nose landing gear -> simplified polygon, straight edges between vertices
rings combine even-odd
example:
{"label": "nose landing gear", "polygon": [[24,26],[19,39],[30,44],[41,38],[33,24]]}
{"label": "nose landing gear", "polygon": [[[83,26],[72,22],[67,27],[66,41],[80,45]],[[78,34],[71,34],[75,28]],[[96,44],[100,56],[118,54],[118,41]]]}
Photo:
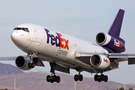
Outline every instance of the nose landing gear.
{"label": "nose landing gear", "polygon": [[30,68],[34,68],[35,66],[35,64],[33,63],[29,63],[28,66]]}
{"label": "nose landing gear", "polygon": [[27,53],[27,56],[29,56],[31,60],[31,61],[28,65],[29,68],[34,68],[35,66],[35,64],[33,60],[34,53]]}

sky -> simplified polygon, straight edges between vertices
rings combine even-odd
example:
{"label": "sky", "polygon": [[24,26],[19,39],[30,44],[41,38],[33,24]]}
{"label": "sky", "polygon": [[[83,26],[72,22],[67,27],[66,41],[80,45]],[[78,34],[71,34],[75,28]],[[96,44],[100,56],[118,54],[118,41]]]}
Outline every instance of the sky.
{"label": "sky", "polygon": [[[135,53],[135,34],[134,36],[135,30],[135,0],[0,0],[0,52],[0,56],[3,57],[7,57],[25,55],[27,54],[25,53],[16,47],[13,43],[10,37],[10,35],[14,27],[18,26],[19,24],[26,23],[31,23],[38,24],[50,29],[59,31],[88,41],[96,44],[95,39],[97,33],[102,32],[108,32],[109,29],[114,20],[115,17],[119,9],[121,9],[125,10],[125,13],[122,28],[121,36],[126,42],[126,52],[124,53]],[[105,73],[103,74],[108,75],[109,79],[109,81],[114,81],[119,82],[124,84],[129,83],[135,84],[135,65],[128,65],[127,62],[121,62],[118,70],[113,70]],[[44,72],[48,72],[48,75],[50,70],[49,64],[45,62],[46,67],[42,68],[37,67],[31,71]],[[94,74],[90,75],[92,74],[86,72],[82,72],[82,74],[86,77],[94,78]],[[76,70],[71,70],[71,75],[77,74]],[[15,65],[14,64],[14,62],[4,62],[0,61],[3,63],[7,63]]]}

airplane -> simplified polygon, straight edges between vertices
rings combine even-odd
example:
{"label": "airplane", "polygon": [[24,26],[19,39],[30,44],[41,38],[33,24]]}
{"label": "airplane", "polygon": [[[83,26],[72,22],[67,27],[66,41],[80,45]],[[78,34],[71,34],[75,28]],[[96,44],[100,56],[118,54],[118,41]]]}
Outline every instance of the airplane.
{"label": "airplane", "polygon": [[119,65],[119,62],[126,61],[128,61],[128,64],[135,64],[135,54],[124,54],[121,52],[125,52],[126,48],[125,47],[125,42],[120,36],[121,28],[125,10],[119,9],[118,13],[111,27],[108,32],[109,33],[99,32],[96,36],[96,44],[71,36],[54,30],[51,30],[39,25],[33,24],[28,23],[22,24],[14,28],[11,34],[11,38],[13,42],[18,48],[27,53],[27,55],[21,56],[16,57],[15,60],[16,65],[19,69],[24,70],[29,70],[35,67],[36,66],[42,66],[44,67],[43,61],[45,61],[49,62],[51,69],[50,68],[51,75],[47,75],[46,80],[51,83],[55,82],[60,83],[61,79],[60,80],[60,76],[56,76],[55,70],[70,74],[70,69],[74,69],[79,73],[75,75],[74,76],[74,80],[77,81],[81,81],[83,80],[83,76],[80,72],[85,71],[91,73],[95,73],[94,80],[100,82],[102,81],[107,82],[108,80],[108,76],[103,74],[105,72],[115,69],[117,69]]}

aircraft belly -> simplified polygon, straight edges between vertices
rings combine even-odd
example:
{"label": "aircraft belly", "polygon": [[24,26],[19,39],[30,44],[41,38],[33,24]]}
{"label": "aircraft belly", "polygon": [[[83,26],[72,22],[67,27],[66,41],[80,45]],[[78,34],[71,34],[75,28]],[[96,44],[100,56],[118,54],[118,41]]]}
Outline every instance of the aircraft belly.
{"label": "aircraft belly", "polygon": [[60,64],[60,66],[63,66],[74,69],[77,68],[86,68],[91,70],[92,69],[91,65],[84,63],[76,59],[75,56],[72,56],[75,54],[71,53],[66,56],[59,57],[61,56],[59,55],[55,56],[55,53],[54,56],[48,54],[48,55],[42,53],[38,53],[37,55],[40,59],[41,58],[42,61],[54,62]]}

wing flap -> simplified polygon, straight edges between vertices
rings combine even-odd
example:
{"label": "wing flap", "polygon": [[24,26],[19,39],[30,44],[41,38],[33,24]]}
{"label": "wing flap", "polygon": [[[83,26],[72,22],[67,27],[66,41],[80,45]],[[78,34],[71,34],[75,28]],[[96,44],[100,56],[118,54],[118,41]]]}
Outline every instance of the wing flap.
{"label": "wing flap", "polygon": [[[61,66],[55,63],[55,70],[60,71],[66,73],[70,73],[70,69],[66,67]],[[54,62],[53,64],[53,62],[48,62],[50,63],[50,67],[53,67]],[[51,71],[52,73],[52,70]]]}

